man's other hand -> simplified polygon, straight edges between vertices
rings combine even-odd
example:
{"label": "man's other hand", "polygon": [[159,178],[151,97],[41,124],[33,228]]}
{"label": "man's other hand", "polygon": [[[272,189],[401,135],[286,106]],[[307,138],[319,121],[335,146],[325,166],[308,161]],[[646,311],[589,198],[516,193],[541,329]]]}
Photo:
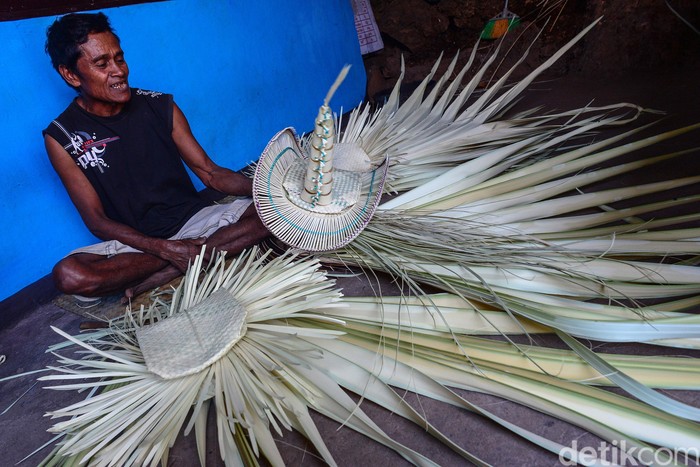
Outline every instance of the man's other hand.
{"label": "man's other hand", "polygon": [[[202,247],[206,242],[206,237],[198,237],[200,238],[175,240],[164,240],[162,250],[159,256],[169,262],[184,274],[187,270],[189,265],[193,262],[195,257],[200,254]],[[211,256],[211,252],[205,251],[205,262]]]}

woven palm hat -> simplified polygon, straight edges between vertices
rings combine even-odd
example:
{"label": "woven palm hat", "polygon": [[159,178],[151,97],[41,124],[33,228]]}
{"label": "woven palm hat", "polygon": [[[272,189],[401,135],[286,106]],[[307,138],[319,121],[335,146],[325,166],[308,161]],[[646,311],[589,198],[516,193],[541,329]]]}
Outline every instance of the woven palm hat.
{"label": "woven palm hat", "polygon": [[253,196],[258,215],[271,233],[286,244],[304,251],[315,252],[334,250],[348,244],[367,226],[381,199],[389,163],[386,159],[379,164],[372,164],[369,157],[361,147],[354,143],[343,143],[336,141],[335,120],[328,104],[333,93],[348,72],[346,66],[336,80],[319,110],[313,133],[302,143],[293,128],[287,128],[277,133],[267,145],[257,164],[253,180]]}

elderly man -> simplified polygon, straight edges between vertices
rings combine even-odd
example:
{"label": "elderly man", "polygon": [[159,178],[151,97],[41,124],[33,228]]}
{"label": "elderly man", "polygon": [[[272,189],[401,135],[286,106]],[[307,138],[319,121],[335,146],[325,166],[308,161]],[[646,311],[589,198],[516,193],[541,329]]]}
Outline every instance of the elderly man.
{"label": "elderly man", "polygon": [[[196,140],[183,113],[169,94],[131,88],[128,80],[129,70],[118,38],[104,13],[92,14],[70,14],[57,19],[47,30],[46,50],[56,71],[78,94],[62,114],[43,131],[48,156],[88,229],[104,242],[74,250],[54,267],[53,275],[57,288],[66,293],[90,298],[122,292],[128,297],[163,284],[183,273],[202,245],[235,254],[267,237],[269,233],[260,221],[251,201],[251,179],[215,164]],[[186,170],[185,165],[208,187],[222,193],[240,197],[227,204],[214,204],[205,200],[196,190]]]}

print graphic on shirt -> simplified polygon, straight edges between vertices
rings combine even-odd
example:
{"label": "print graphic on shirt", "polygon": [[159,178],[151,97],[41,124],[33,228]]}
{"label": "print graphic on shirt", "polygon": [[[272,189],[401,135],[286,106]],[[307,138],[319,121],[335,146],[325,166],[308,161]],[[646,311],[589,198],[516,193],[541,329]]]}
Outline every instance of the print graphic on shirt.
{"label": "print graphic on shirt", "polygon": [[84,170],[88,167],[97,167],[101,173],[104,173],[104,168],[110,167],[105,161],[103,157],[107,147],[107,143],[114,141],[119,140],[119,137],[111,137],[98,140],[95,134],[91,136],[86,132],[82,131],[77,131],[73,133],[68,132],[58,121],[52,122],[66,135],[69,140],[68,144],[64,146],[64,149],[74,156],[77,165],[80,165]]}
{"label": "print graphic on shirt", "polygon": [[142,95],[149,96],[153,98],[157,98],[163,94],[162,92],[143,90],[141,89],[137,89],[136,92],[137,95]]}

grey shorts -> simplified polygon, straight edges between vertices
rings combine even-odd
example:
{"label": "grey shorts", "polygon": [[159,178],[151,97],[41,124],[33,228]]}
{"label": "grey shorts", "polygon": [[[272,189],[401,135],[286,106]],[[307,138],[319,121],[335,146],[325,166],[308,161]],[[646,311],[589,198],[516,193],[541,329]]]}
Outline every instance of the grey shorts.
{"label": "grey shorts", "polygon": [[[172,240],[189,238],[208,237],[222,227],[236,223],[252,203],[252,198],[243,197],[224,204],[215,204],[202,209],[193,216],[176,234],[168,239]],[[122,253],[141,251],[115,240],[110,240],[79,248],[70,252],[68,256],[78,253],[88,253],[106,256],[111,256]]]}

